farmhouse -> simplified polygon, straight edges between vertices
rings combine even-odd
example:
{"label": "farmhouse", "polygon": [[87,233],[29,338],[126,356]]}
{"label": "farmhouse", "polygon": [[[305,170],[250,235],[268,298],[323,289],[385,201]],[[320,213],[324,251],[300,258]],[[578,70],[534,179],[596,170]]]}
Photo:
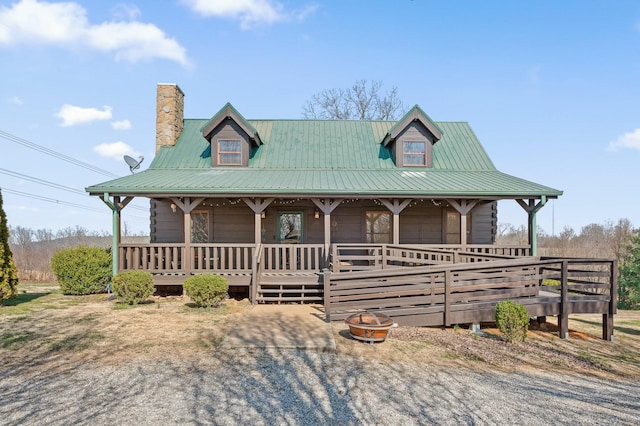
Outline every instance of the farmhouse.
{"label": "farmhouse", "polygon": [[[297,120],[247,119],[228,102],[209,119],[184,119],[184,94],[176,84],[158,84],[156,155],[146,171],[88,187],[89,194],[98,196],[112,209],[114,233],[114,273],[137,268],[153,272],[156,285],[180,285],[190,274],[215,273],[226,275],[235,290],[243,291],[254,302],[324,302],[328,316],[356,309],[381,309],[420,325],[469,319],[477,321],[492,313],[497,300],[516,297],[539,298],[544,267],[538,264],[535,230],[536,214],[548,200],[559,197],[563,192],[498,171],[467,122],[435,122],[416,104],[399,121]],[[500,265],[496,271],[510,271],[506,276],[484,271],[483,314],[457,314],[450,309],[445,315],[434,306],[453,302],[444,285],[445,276],[460,276],[455,268],[476,266],[518,261],[512,268]],[[496,246],[497,200],[513,200],[522,206],[529,222],[529,245],[519,247]],[[124,244],[119,241],[120,212],[136,196],[150,199],[150,244]],[[336,295],[340,279],[363,279],[371,288],[358,294],[377,294],[377,301],[362,302],[355,294]],[[401,287],[385,290],[382,282],[394,281],[390,277],[405,277]],[[548,277],[562,275],[562,261],[549,265]],[[531,315],[556,314],[555,310],[530,308]],[[410,315],[406,313],[425,303],[432,308]],[[442,282],[442,291],[424,285]],[[609,298],[596,309],[609,309]],[[457,301],[468,304],[471,300],[467,294]],[[390,299],[408,301],[402,307]],[[495,288],[487,274],[501,285]]]}

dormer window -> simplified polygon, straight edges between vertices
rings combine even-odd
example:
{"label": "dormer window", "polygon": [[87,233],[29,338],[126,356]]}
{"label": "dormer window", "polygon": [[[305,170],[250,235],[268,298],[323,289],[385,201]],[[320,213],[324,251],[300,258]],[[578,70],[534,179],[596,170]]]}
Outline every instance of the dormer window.
{"label": "dormer window", "polygon": [[403,141],[403,166],[427,166],[427,156],[426,141]]}
{"label": "dormer window", "polygon": [[241,140],[226,140],[220,139],[218,146],[218,165],[242,165],[242,149]]}

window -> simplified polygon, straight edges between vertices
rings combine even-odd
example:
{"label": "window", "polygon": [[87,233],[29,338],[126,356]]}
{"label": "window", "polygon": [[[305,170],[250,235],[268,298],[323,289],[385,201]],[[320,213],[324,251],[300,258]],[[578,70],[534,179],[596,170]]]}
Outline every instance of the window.
{"label": "window", "polygon": [[422,141],[403,141],[403,166],[426,166],[426,142]]}
{"label": "window", "polygon": [[242,148],[240,140],[224,140],[222,139],[218,141],[218,164],[223,165],[242,165]]}
{"label": "window", "polygon": [[204,243],[209,242],[209,213],[206,211],[193,211],[191,214],[191,243]]}
{"label": "window", "polygon": [[392,217],[390,212],[378,211],[366,211],[366,243],[378,243],[385,244],[391,242],[391,224]]}

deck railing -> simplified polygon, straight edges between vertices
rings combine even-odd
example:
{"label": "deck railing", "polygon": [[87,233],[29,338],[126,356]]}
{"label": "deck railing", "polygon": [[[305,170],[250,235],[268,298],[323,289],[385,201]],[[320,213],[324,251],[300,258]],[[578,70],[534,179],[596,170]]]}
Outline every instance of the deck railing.
{"label": "deck railing", "polygon": [[517,258],[517,256],[503,253],[521,253],[520,248],[500,246],[490,246],[493,248],[475,249],[471,251],[462,251],[457,245],[452,249],[446,249],[443,245],[365,244],[333,244],[331,250],[332,272],[371,270],[407,266],[420,266],[444,264],[469,263]]}
{"label": "deck railing", "polygon": [[525,305],[532,316],[558,315],[560,337],[568,336],[568,313],[601,313],[603,317],[603,338],[610,341],[613,330],[613,315],[615,311],[617,284],[615,261],[583,259],[547,259],[529,258],[524,259],[496,260],[492,262],[448,264],[364,270],[353,272],[326,273],[324,281],[325,312],[328,320],[342,319],[354,312],[371,311],[385,313],[403,325],[445,325],[489,321],[493,320],[496,303],[502,300],[515,300]]}
{"label": "deck railing", "polygon": [[[192,243],[188,252],[184,243],[122,243],[119,247],[119,270],[145,270],[155,274],[178,273],[187,274],[203,272],[231,272],[248,273],[252,271],[256,250],[255,244],[245,243]],[[398,266],[413,266],[494,260],[522,255],[529,248],[517,246],[467,245],[464,252],[459,245],[333,244],[329,260],[333,271],[383,269]],[[263,271],[319,271],[328,266],[324,245],[320,244],[262,244]]]}
{"label": "deck railing", "polygon": [[324,245],[320,244],[262,244],[262,259],[261,270],[265,272],[270,272],[274,273],[281,272],[313,271],[318,272],[322,270],[325,266],[324,261],[325,256],[324,251]]}
{"label": "deck railing", "polygon": [[183,272],[185,266],[183,262],[185,252],[184,245],[173,243],[155,243],[137,244],[128,243],[119,245],[119,271],[134,270],[143,270],[155,273],[166,273]]}
{"label": "deck railing", "polygon": [[253,267],[255,246],[254,244],[246,244],[236,243],[224,244],[192,243],[192,260],[193,264],[191,270],[196,273],[201,272],[224,272],[251,273]]}

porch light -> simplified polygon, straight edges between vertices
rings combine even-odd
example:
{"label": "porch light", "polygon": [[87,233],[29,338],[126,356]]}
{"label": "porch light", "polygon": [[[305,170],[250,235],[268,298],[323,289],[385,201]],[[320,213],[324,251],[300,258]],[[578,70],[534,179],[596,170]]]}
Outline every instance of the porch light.
{"label": "porch light", "polygon": [[266,212],[264,209],[260,214],[261,219],[265,219],[266,217]]}
{"label": "porch light", "polygon": [[314,216],[315,219],[319,219],[320,217],[320,213],[318,209],[315,209]]}
{"label": "porch light", "polygon": [[175,213],[176,211],[176,209],[177,207],[175,203],[171,203],[170,207],[171,207],[172,212]]}

